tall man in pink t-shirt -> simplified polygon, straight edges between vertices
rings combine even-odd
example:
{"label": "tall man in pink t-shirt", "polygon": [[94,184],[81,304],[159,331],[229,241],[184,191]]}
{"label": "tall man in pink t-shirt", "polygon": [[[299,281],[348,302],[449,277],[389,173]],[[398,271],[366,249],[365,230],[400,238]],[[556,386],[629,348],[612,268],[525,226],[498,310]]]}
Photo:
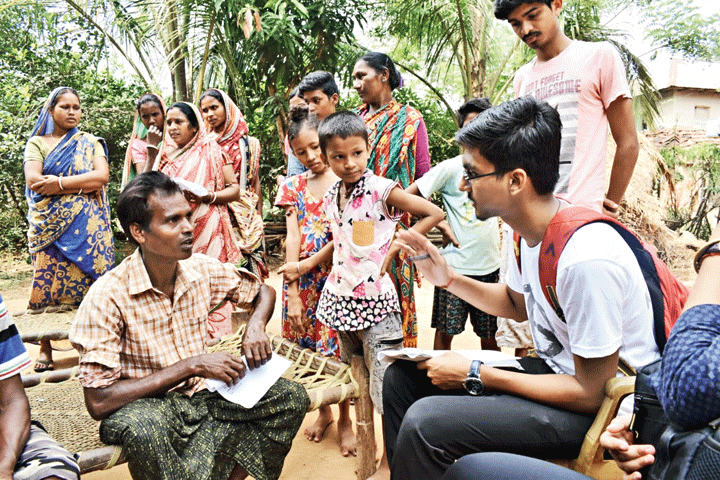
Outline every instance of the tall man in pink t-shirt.
{"label": "tall man in pink t-shirt", "polygon": [[[619,204],[629,183],[638,156],[639,146],[634,120],[631,95],[624,67],[617,50],[607,42],[585,42],[572,40],[566,36],[559,22],[562,0],[495,0],[495,17],[508,21],[517,35],[531,48],[536,51],[536,57],[517,71],[514,83],[516,97],[528,95],[547,102],[558,110],[562,121],[562,142],[560,158],[560,178],[554,192],[572,203],[586,205],[614,217],[618,216]],[[520,325],[500,320],[498,332],[499,345],[518,348],[529,347],[529,338]],[[606,148],[608,126],[617,146],[607,190],[606,185]],[[504,235],[503,252],[511,251]]]}

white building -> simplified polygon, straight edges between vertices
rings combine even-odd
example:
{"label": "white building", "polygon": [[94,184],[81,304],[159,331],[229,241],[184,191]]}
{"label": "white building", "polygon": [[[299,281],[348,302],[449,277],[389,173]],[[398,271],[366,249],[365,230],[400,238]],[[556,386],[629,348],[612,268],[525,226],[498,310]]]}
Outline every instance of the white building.
{"label": "white building", "polygon": [[666,78],[656,78],[656,83],[662,98],[659,110],[660,115],[657,120],[657,128],[662,129],[674,128],[695,129],[714,131],[714,135],[718,135],[717,131],[720,120],[720,63],[700,62],[689,63],[683,59],[673,58],[670,62]]}

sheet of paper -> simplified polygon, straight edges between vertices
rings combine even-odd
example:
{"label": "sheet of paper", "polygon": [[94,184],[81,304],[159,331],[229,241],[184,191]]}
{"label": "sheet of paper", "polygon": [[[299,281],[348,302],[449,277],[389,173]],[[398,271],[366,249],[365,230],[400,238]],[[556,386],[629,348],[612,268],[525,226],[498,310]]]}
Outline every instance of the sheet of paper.
{"label": "sheet of paper", "polygon": [[[252,370],[247,369],[244,377],[235,384],[229,386],[222,381],[211,379],[206,379],[206,385],[209,391],[216,391],[222,395],[226,400],[240,405],[246,408],[252,408],[267,392],[287,370],[292,365],[291,361],[279,355],[273,355],[266,364]],[[247,365],[245,356],[242,356],[242,360]]]}
{"label": "sheet of paper", "polygon": [[[522,368],[516,357],[497,351],[486,350],[455,350],[454,352],[458,353],[471,360],[480,360],[487,365],[497,367],[513,367],[522,370]],[[390,362],[399,359],[420,362],[447,352],[447,350],[425,350],[414,348],[402,348],[404,349],[382,351],[378,353],[378,359]]]}
{"label": "sheet of paper", "polygon": [[209,191],[204,186],[187,180],[183,178],[177,177],[172,178],[180,187],[183,190],[189,191],[199,197],[203,197],[209,194]]}

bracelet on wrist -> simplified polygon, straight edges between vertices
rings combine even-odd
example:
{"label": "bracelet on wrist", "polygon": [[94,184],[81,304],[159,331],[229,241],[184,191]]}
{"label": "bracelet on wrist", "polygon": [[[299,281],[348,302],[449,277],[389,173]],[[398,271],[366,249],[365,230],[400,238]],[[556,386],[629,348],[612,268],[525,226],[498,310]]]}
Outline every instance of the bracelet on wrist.
{"label": "bracelet on wrist", "polygon": [[449,269],[450,273],[450,278],[446,285],[440,286],[439,284],[438,287],[444,289],[448,289],[455,279],[455,275],[453,270],[451,269]]}
{"label": "bracelet on wrist", "polygon": [[217,196],[216,192],[212,192],[213,197],[209,203],[212,204],[216,201],[217,197]]}
{"label": "bracelet on wrist", "polygon": [[301,274],[300,265],[300,261],[299,260],[296,264],[297,272],[300,276]]}
{"label": "bracelet on wrist", "polygon": [[59,175],[57,178],[57,182],[60,190],[63,191],[64,189],[62,183],[61,178]]}
{"label": "bracelet on wrist", "polygon": [[696,273],[700,270],[702,263],[707,257],[720,255],[720,240],[715,240],[710,242],[701,248],[697,253],[694,260],[694,266]]}

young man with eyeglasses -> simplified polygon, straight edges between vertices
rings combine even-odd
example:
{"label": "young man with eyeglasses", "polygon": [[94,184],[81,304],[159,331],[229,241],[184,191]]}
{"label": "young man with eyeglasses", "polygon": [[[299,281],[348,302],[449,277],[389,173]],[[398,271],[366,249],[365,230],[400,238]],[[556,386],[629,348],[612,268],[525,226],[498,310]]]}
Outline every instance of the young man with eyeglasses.
{"label": "young man with eyeglasses", "polygon": [[[519,247],[520,263],[513,256],[506,283],[491,284],[478,282],[453,272],[437,249],[424,237],[401,231],[396,234],[404,250],[420,259],[415,263],[426,279],[489,313],[528,322],[539,358],[521,358],[522,372],[490,367],[451,352],[418,364],[397,361],[385,372],[384,387],[385,434],[393,479],[439,479],[457,459],[478,452],[509,452],[518,454],[518,478],[534,478],[532,468],[522,466],[523,456],[542,458],[575,458],[603,398],[605,382],[617,374],[619,359],[635,369],[660,357],[652,334],[653,316],[648,290],[634,254],[617,232],[605,223],[592,223],[577,230],[560,254],[557,273],[556,295],[565,317],[561,319],[544,296],[538,272],[541,241],[553,217],[570,205],[552,194],[558,179],[561,122],[557,111],[548,104],[526,96],[487,110],[456,134],[456,141],[465,148],[463,165],[466,172],[460,188],[468,193],[479,220],[499,216],[521,236]],[[480,472],[485,457],[480,456],[476,470]]]}
{"label": "young man with eyeglasses", "polygon": [[[435,165],[406,189],[409,193],[427,198],[439,192],[448,218],[437,226],[443,236],[443,255],[450,266],[457,272],[483,282],[498,283],[500,261],[499,242],[499,226],[496,218],[481,220],[476,218],[473,206],[466,192],[459,189],[463,176],[462,154]],[[435,329],[434,350],[450,350],[453,338],[464,331],[468,316],[475,334],[479,337],[482,350],[499,350],[495,338],[498,318],[483,311],[440,287],[435,286],[431,322],[431,327]],[[473,98],[458,108],[458,122],[461,127],[467,125],[479,114],[492,106],[487,98]]]}

